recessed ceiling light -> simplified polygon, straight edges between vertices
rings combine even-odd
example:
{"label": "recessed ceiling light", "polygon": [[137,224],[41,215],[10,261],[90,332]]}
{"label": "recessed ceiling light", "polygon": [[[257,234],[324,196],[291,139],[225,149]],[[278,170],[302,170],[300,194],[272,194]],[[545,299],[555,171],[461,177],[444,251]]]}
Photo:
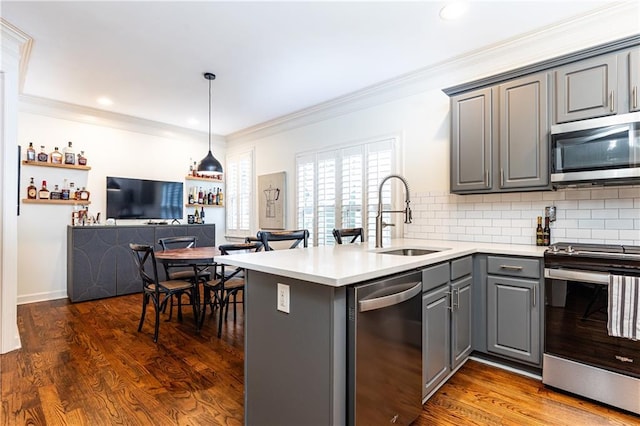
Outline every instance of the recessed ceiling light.
{"label": "recessed ceiling light", "polygon": [[193,118],[189,118],[188,120],[188,124],[192,126],[198,125],[199,123],[199,121],[197,119]]}
{"label": "recessed ceiling light", "polygon": [[103,96],[98,98],[97,101],[100,105],[107,106],[109,106],[113,104],[113,102],[112,100],[108,98]]}
{"label": "recessed ceiling light", "polygon": [[459,18],[465,14],[468,9],[468,3],[465,1],[456,1],[449,3],[443,7],[440,11],[440,17],[445,20],[454,20]]}

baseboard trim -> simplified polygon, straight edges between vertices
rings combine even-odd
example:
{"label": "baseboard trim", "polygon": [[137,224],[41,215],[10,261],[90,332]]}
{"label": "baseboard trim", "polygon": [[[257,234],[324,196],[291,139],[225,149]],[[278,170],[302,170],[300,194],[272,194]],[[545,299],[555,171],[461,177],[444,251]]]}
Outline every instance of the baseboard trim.
{"label": "baseboard trim", "polygon": [[61,291],[46,292],[38,293],[34,293],[26,295],[19,295],[17,299],[17,305],[27,304],[32,303],[55,300],[67,298],[66,289]]}
{"label": "baseboard trim", "polygon": [[542,381],[542,376],[525,370],[516,368],[512,366],[503,364],[499,362],[476,356],[477,355],[473,355],[468,358],[487,365],[488,365],[521,375],[537,380]]}

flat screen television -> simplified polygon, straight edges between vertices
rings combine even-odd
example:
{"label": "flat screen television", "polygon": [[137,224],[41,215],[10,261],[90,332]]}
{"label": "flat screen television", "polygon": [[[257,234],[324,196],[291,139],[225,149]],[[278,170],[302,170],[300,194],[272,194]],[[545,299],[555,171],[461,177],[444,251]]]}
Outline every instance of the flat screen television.
{"label": "flat screen television", "polygon": [[183,182],[178,182],[150,180],[107,176],[106,181],[106,188],[107,198],[106,202],[107,218],[120,219],[183,219]]}

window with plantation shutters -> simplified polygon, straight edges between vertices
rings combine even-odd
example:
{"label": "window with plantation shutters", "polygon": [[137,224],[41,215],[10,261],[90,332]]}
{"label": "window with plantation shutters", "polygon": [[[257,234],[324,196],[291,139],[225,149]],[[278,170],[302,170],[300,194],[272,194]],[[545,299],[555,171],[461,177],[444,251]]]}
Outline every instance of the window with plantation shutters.
{"label": "window with plantation shutters", "polygon": [[245,236],[249,235],[251,226],[251,217],[253,194],[253,151],[245,152],[228,156],[225,173],[226,187],[226,195],[225,199],[226,207],[226,225],[227,235]]}
{"label": "window with plantation shutters", "polygon": [[[364,227],[368,239],[373,240],[375,236],[375,219],[377,211],[379,182],[386,176],[395,172],[395,139],[387,139],[379,141],[349,146],[344,148],[301,154],[296,157],[297,174],[296,179],[296,188],[297,228],[310,230],[310,243],[314,245],[333,245],[332,228]],[[392,185],[385,185],[383,192],[383,202],[387,208],[391,205]],[[387,227],[383,232],[383,240],[390,240],[391,230]],[[391,218],[385,217],[386,222]]]}

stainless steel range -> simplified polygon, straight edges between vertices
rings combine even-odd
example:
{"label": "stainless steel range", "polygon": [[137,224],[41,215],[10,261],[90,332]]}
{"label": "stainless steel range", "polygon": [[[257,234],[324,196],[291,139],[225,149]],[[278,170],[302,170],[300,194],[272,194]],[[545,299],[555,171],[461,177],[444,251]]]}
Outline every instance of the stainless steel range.
{"label": "stainless steel range", "polygon": [[640,414],[640,341],[622,337],[611,337],[608,331],[609,311],[617,312],[617,308],[611,308],[608,289],[613,277],[640,277],[640,247],[584,244],[559,243],[549,248],[545,253],[545,345],[543,363],[543,383],[636,413]]}

